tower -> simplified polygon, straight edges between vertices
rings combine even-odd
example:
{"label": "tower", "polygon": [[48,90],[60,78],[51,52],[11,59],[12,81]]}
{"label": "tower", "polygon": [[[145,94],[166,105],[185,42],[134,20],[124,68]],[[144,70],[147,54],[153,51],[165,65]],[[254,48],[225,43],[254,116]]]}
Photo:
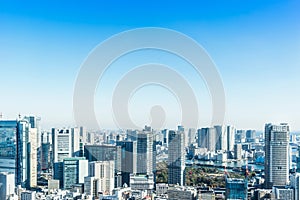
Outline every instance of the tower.
{"label": "tower", "polygon": [[184,143],[185,145],[184,138],[184,131],[180,130],[176,131],[171,131],[170,129],[169,134],[169,139],[168,160],[168,183],[171,184],[178,184],[182,186],[185,184],[184,178],[185,179],[184,173],[185,171],[185,154]]}
{"label": "tower", "polygon": [[280,125],[266,124],[265,127],[265,188],[272,188],[272,186],[284,186],[288,184],[289,178],[289,164],[288,160],[289,150],[289,125],[285,123],[281,123]]}

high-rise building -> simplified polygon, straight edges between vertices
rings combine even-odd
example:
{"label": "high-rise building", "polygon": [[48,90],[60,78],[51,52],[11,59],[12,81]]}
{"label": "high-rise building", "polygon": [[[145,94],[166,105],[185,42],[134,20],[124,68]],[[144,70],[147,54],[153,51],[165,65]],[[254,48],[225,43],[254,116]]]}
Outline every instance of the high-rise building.
{"label": "high-rise building", "polygon": [[96,161],[110,161],[112,160],[116,163],[114,164],[115,170],[115,187],[119,187],[122,186],[121,166],[121,148],[120,146],[106,145],[85,145],[84,148],[84,155],[89,162]]}
{"label": "high-rise building", "polygon": [[287,123],[283,123],[279,125],[267,124],[265,126],[265,187],[270,189],[274,186],[284,186],[288,184],[289,178],[289,161],[288,163],[289,157],[289,127]]}
{"label": "high-rise building", "polygon": [[168,146],[168,129],[164,129],[163,131],[162,129],[163,140],[162,144],[166,146]]}
{"label": "high-rise building", "polygon": [[171,184],[178,184],[182,186],[185,184],[185,161],[184,132],[179,130],[177,132],[175,131],[171,131],[170,129],[169,133],[169,137],[168,160],[168,183]]}
{"label": "high-rise building", "polygon": [[50,154],[50,143],[42,143],[41,150],[41,170],[44,171],[48,171],[50,168],[50,161],[51,163]]}
{"label": "high-rise building", "polygon": [[249,142],[253,142],[256,136],[256,131],[254,130],[247,130],[246,133],[246,141]]}
{"label": "high-rise building", "polygon": [[37,159],[38,127],[38,122],[37,118],[33,117],[26,117],[22,118],[20,117],[16,120],[0,120],[0,172],[9,172],[15,174],[15,184],[20,185],[24,188],[31,188],[37,186],[37,170],[38,164]]}
{"label": "high-rise building", "polygon": [[61,130],[53,128],[52,131],[52,136],[53,154],[53,163],[58,162],[64,162],[62,161],[66,158],[72,157],[72,143],[71,130],[69,129],[61,129]]}
{"label": "high-rise building", "polygon": [[154,178],[156,171],[155,173],[156,167],[156,160],[155,156],[156,148],[154,138],[153,129],[152,131],[150,127],[145,126],[145,129],[142,131],[138,131],[137,134],[137,141],[136,170],[136,174],[131,174],[130,177],[130,186],[134,188],[140,188],[144,186],[138,186],[139,182],[139,180],[144,180],[142,181],[146,186],[147,184],[147,191],[149,188],[153,188],[155,180]]}
{"label": "high-rise building", "polygon": [[236,130],[234,126],[228,126],[226,127],[227,141],[227,151],[232,151],[234,150],[235,138]]}
{"label": "high-rise building", "polygon": [[136,173],[136,164],[137,154],[136,156],[137,150],[137,142],[135,141],[117,141],[117,146],[120,146],[121,148],[121,167],[122,181],[122,185],[123,185],[126,183],[129,187],[130,183],[130,174],[132,173]]}
{"label": "high-rise building", "polygon": [[20,198],[21,196],[20,200],[36,200],[36,191],[23,191],[25,192],[21,192]]}
{"label": "high-rise building", "polygon": [[152,174],[153,172],[153,135],[152,131],[146,130],[148,131],[142,131],[138,132],[137,137],[137,174]]}
{"label": "high-rise building", "polygon": [[74,185],[82,183],[81,184],[85,183],[84,182],[84,177],[88,176],[88,160],[87,160],[83,157],[75,157],[71,158],[65,158],[63,161],[63,188],[66,189],[71,189]]}
{"label": "high-rise building", "polygon": [[0,174],[0,199],[6,200],[7,199],[14,194],[15,184],[15,177],[13,173],[3,172],[1,173]]}
{"label": "high-rise building", "polygon": [[214,127],[216,131],[216,150],[226,151],[227,150],[228,142],[226,132],[225,126],[219,125],[218,125],[214,126]]}
{"label": "high-rise building", "polygon": [[28,189],[37,186],[37,128],[30,128],[32,127],[28,119],[25,118],[18,120],[17,130],[17,145],[16,168],[16,175],[15,173],[16,181],[16,185],[20,185],[24,188]]}
{"label": "high-rise building", "polygon": [[59,187],[62,188],[63,188],[63,162],[55,162],[53,165],[53,178],[54,180],[58,180],[59,182]]}
{"label": "high-rise building", "polygon": [[18,121],[16,120],[0,120],[0,172],[8,172],[15,173],[16,166],[17,146],[16,142],[17,132],[17,128]]}
{"label": "high-rise building", "polygon": [[201,128],[203,129],[198,129],[198,147],[201,148],[207,148],[208,151],[215,152],[216,150],[216,129],[214,128]]}
{"label": "high-rise building", "polygon": [[103,194],[111,194],[113,189],[114,189],[115,184],[114,181],[114,162],[113,160],[111,161],[100,161],[90,162],[89,165],[89,177],[94,177],[99,180],[100,190]]}
{"label": "high-rise building", "polygon": [[241,143],[245,142],[246,140],[246,134],[245,130],[237,130],[236,133],[235,138],[236,142]]}
{"label": "high-rise building", "polygon": [[188,135],[187,146],[189,146],[194,143],[196,142],[196,129],[192,128],[191,127],[188,131]]}
{"label": "high-rise building", "polygon": [[247,200],[247,189],[248,185],[247,184],[247,180],[241,179],[230,178],[226,178],[226,200],[236,199],[243,200]]}
{"label": "high-rise building", "polygon": [[238,160],[241,160],[242,158],[242,144],[240,143],[238,143],[234,145],[234,158]]}
{"label": "high-rise building", "polygon": [[80,153],[80,139],[81,141],[80,137],[81,129],[77,127],[73,128],[71,128],[71,152],[73,157],[75,156],[77,157],[81,155],[79,155]]}

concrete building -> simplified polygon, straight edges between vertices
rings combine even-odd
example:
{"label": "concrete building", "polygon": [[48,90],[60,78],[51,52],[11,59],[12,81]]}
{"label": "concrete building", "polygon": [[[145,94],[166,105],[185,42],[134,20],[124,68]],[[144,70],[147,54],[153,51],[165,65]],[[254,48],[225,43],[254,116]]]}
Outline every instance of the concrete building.
{"label": "concrete building", "polygon": [[72,157],[72,144],[71,129],[57,129],[53,128],[52,131],[52,136],[53,154],[53,163],[58,162],[64,162],[62,161],[66,158]]}
{"label": "concrete building", "polygon": [[294,193],[293,189],[289,188],[285,186],[273,186],[272,191],[274,198],[280,200],[294,200],[294,196],[293,191]]}
{"label": "concrete building", "polygon": [[88,176],[84,178],[84,193],[89,196],[93,199],[94,198],[98,198],[100,193],[101,193],[100,184],[99,178],[98,180],[97,178]]}
{"label": "concrete building", "polygon": [[98,161],[90,162],[89,165],[88,176],[90,177],[94,177],[99,180],[99,188],[102,193],[108,195],[108,194],[112,194],[112,190],[113,190],[115,185],[114,180],[114,169],[115,169],[113,160],[109,161]]}
{"label": "concrete building", "polygon": [[34,191],[25,191],[21,193],[21,196],[20,200],[36,200],[36,192]]}
{"label": "concrete building", "polygon": [[184,143],[185,145],[184,138],[184,132],[179,130],[177,132],[173,131],[172,132],[170,129],[168,139],[169,137],[168,162],[168,184],[178,184],[182,186],[185,184],[185,150]]}
{"label": "concrete building", "polygon": [[157,196],[166,195],[168,190],[168,184],[164,183],[158,183],[160,184],[156,184],[156,192]]}
{"label": "concrete building", "polygon": [[185,141],[185,146],[189,146],[194,143],[196,142],[196,129],[194,128],[189,128],[188,132],[188,136],[186,142]]}
{"label": "concrete building", "polygon": [[17,138],[16,140],[17,144],[16,167],[16,171],[15,175],[16,181],[16,185],[20,185],[24,188],[28,189],[37,186],[37,165],[38,167],[37,158],[37,128],[30,128],[32,127],[28,119],[25,118],[18,121],[17,130]]}
{"label": "concrete building", "polygon": [[115,173],[115,187],[121,187],[122,185],[121,165],[121,148],[120,146],[106,145],[85,145],[84,148],[84,155],[89,162],[96,161],[109,161],[113,160],[114,161]]}
{"label": "concrete building", "polygon": [[232,151],[234,150],[235,138],[236,130],[234,126],[228,126],[226,127],[227,143],[227,151]]}
{"label": "concrete building", "polygon": [[216,131],[216,150],[225,151],[227,150],[228,143],[226,131],[226,127],[222,125],[218,125],[214,126],[214,127]]}
{"label": "concrete building", "polygon": [[270,189],[274,186],[286,186],[289,182],[289,128],[288,124],[283,123],[279,125],[267,124],[265,126],[265,187]]}
{"label": "concrete building", "polygon": [[148,191],[152,191],[154,187],[154,178],[152,174],[151,175],[141,174],[131,174],[130,177],[130,186],[132,190],[138,190],[142,191],[146,190]]}
{"label": "concrete building", "polygon": [[0,199],[1,199],[5,200],[14,195],[15,183],[15,175],[13,173],[3,172],[1,173],[0,174]]}
{"label": "concrete building", "polygon": [[82,131],[83,133],[83,129],[76,127],[72,128],[71,129],[71,153],[73,157],[76,156],[80,156],[80,143],[81,139],[80,135]]}
{"label": "concrete building", "polygon": [[193,187],[189,187],[173,185],[170,185],[167,192],[168,194],[168,199],[171,200],[194,200],[198,199],[198,197],[197,190]]}

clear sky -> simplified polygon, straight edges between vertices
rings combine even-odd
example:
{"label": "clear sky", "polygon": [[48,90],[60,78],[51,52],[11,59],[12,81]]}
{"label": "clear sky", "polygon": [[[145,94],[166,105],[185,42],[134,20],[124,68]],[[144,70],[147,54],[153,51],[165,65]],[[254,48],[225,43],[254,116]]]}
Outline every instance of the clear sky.
{"label": "clear sky", "polygon": [[[228,1],[91,1],[68,1],[0,1],[0,89],[1,93],[0,110],[5,118],[14,118],[19,114],[35,114],[41,116],[45,127],[74,125],[72,103],[74,84],[81,65],[91,50],[101,42],[114,34],[130,29],[144,27],[162,27],[177,30],[193,38],[206,49],[216,64],[223,80],[226,96],[226,122],[241,128],[263,129],[265,122],[289,122],[293,130],[300,130],[300,22],[300,0],[263,1],[259,0],[247,1],[232,0]],[[189,81],[197,96],[201,113],[200,120],[201,127],[210,125],[210,103],[209,96],[202,79],[193,73],[186,64],[174,56],[154,51],[147,51],[126,56],[113,64],[99,84],[95,97],[96,114],[103,128],[114,128],[110,105],[110,96],[115,85],[122,75],[131,68],[144,62],[162,62],[171,65]],[[141,89],[131,98],[132,118],[138,120],[138,124],[149,123],[149,108],[154,104],[166,105],[167,127],[174,128],[180,121],[178,105],[173,96],[161,88],[152,85]]]}

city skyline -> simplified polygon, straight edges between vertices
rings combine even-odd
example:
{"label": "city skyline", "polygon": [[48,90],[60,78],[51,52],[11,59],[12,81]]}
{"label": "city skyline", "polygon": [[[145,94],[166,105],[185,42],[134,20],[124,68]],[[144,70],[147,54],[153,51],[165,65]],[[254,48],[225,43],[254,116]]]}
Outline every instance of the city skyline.
{"label": "city skyline", "polygon": [[[241,4],[234,0],[230,3],[220,2],[216,4],[207,2],[175,5],[169,6],[170,2],[151,4],[136,2],[138,9],[129,4],[121,3],[117,7],[110,3],[95,3],[75,5],[69,2],[44,5],[32,3],[20,3],[12,5],[1,1],[0,12],[1,35],[0,60],[2,66],[0,70],[2,82],[0,88],[4,95],[0,111],[3,115],[3,119],[15,119],[17,114],[35,114],[42,117],[42,127],[48,129],[52,127],[74,125],[72,103],[74,84],[81,65],[91,50],[100,43],[114,34],[131,29],[146,27],[163,27],[182,32],[195,40],[204,47],[215,63],[223,81],[226,97],[226,124],[231,124],[241,129],[250,129],[263,130],[264,124],[270,122],[289,122],[292,131],[300,130],[300,125],[297,121],[300,117],[298,99],[299,87],[299,77],[300,27],[297,21],[299,17],[299,2],[295,1],[284,2],[280,1],[254,1]],[[165,63],[171,66],[183,76],[191,85],[196,95],[201,113],[199,127],[210,127],[211,107],[210,97],[202,78],[195,74],[189,65],[173,55],[154,51],[143,51],[125,56],[113,63],[98,86],[95,98],[96,113],[102,128],[114,128],[113,118],[110,109],[110,100],[114,87],[122,75],[132,68],[145,62]],[[166,107],[167,115],[166,128],[175,128],[180,122],[180,108],[173,95],[162,88],[151,85],[138,90],[131,99],[136,108],[130,111],[139,125],[149,124],[149,108],[153,105],[160,104]]]}

